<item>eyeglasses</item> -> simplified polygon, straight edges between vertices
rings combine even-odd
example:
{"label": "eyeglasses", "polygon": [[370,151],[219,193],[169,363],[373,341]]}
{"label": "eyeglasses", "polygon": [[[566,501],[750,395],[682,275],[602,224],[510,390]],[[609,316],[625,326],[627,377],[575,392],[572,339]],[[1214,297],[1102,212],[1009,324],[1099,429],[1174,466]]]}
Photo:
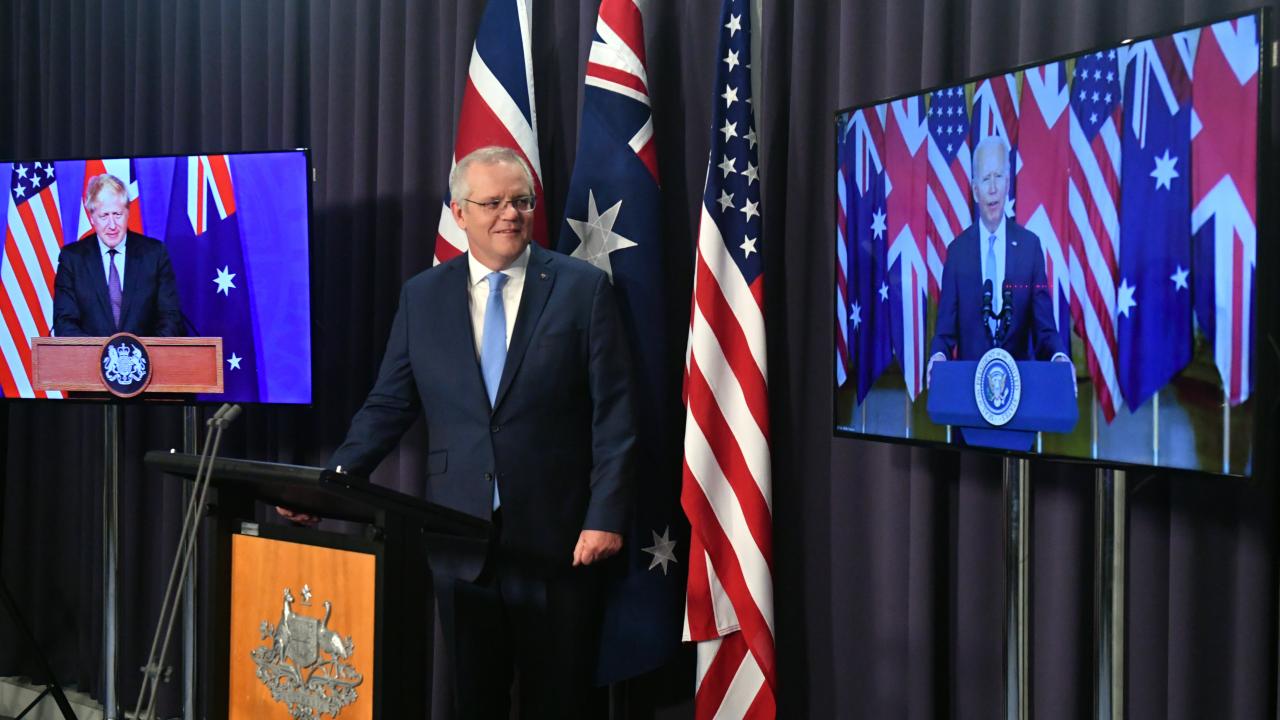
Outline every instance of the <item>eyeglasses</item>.
{"label": "eyeglasses", "polygon": [[491,214],[495,214],[502,211],[509,205],[518,211],[524,213],[532,211],[536,205],[536,196],[529,195],[512,198],[506,200],[496,199],[484,201],[475,201],[462,197],[463,201],[476,206],[485,212]]}

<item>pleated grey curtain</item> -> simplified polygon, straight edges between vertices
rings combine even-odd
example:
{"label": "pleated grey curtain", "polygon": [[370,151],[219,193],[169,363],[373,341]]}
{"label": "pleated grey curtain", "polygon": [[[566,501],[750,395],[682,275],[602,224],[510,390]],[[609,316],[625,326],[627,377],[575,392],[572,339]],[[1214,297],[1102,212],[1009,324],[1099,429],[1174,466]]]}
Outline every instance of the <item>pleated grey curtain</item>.
{"label": "pleated grey curtain", "polygon": [[[780,718],[995,718],[1002,709],[1003,546],[1000,463],[997,457],[831,438],[832,116],[833,110],[1247,8],[1246,3],[1084,0],[1003,2],[760,0],[759,115],[774,458],[775,575]],[[0,7],[0,158],[175,153],[310,146],[316,174],[312,197],[316,391],[312,408],[251,408],[235,429],[226,452],[254,458],[314,464],[324,463],[373,380],[402,280],[429,266],[467,63],[483,2],[308,2],[15,0]],[[1276,704],[1276,478],[1245,481],[1167,473],[1131,473],[1127,673],[1129,717],[1269,717]],[[0,568],[62,678],[99,693],[101,410],[91,406],[8,403],[7,492],[0,513]],[[647,0],[649,76],[663,190],[663,231],[673,291],[667,321],[672,347],[683,347],[693,242],[709,141],[718,0]],[[1037,719],[1085,717],[1092,697],[1093,470],[1040,461],[1034,464],[1033,705]],[[175,408],[129,407],[125,414],[127,480],[122,497],[123,640],[121,697],[131,704],[169,560],[180,521],[180,487],[139,467],[144,450],[180,446],[180,414]],[[544,185],[552,218],[561,212],[575,153],[581,86],[597,2],[535,2],[533,57]],[[639,682],[620,694],[627,717],[647,717],[691,694],[691,677]],[[375,481],[408,492],[421,491],[421,437],[413,431],[375,474]],[[12,628],[0,614],[0,675],[33,671],[31,659],[11,642]]]}

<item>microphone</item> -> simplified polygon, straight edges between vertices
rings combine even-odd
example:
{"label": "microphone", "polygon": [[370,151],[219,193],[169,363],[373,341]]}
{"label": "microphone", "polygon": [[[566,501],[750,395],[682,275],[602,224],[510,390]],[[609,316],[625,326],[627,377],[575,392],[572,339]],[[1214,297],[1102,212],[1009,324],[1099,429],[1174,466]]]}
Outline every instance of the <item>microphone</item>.
{"label": "microphone", "polygon": [[998,342],[1002,343],[1004,337],[1008,331],[1012,316],[1012,288],[1006,283],[1002,289],[1002,309],[1000,313],[998,332],[999,337]]}
{"label": "microphone", "polygon": [[994,343],[994,338],[989,320],[995,317],[992,309],[993,305],[993,285],[992,280],[988,279],[984,281],[983,290],[983,304],[981,314],[981,318],[982,324],[987,333],[989,339]]}
{"label": "microphone", "polygon": [[224,428],[236,419],[243,409],[238,404],[224,403],[207,421],[207,426]]}

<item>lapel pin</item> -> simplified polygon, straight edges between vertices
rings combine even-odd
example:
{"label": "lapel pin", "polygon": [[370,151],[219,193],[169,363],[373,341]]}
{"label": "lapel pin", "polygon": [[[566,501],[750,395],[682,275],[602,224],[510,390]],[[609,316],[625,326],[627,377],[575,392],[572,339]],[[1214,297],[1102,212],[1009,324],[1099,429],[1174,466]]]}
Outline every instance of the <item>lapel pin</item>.
{"label": "lapel pin", "polygon": [[549,276],[548,275],[548,274],[544,272],[540,272],[539,276],[541,280],[547,280]]}

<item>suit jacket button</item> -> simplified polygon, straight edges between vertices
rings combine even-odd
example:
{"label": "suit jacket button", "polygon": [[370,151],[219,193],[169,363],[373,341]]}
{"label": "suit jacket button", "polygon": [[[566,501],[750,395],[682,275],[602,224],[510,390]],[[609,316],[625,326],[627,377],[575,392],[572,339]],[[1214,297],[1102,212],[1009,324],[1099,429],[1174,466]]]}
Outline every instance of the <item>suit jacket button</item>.
{"label": "suit jacket button", "polygon": [[487,482],[492,482],[493,480],[493,475],[490,473],[486,472],[484,475],[484,480]]}
{"label": "suit jacket button", "polygon": [[496,424],[490,426],[491,433],[495,433],[499,432],[500,428],[500,426]]}

